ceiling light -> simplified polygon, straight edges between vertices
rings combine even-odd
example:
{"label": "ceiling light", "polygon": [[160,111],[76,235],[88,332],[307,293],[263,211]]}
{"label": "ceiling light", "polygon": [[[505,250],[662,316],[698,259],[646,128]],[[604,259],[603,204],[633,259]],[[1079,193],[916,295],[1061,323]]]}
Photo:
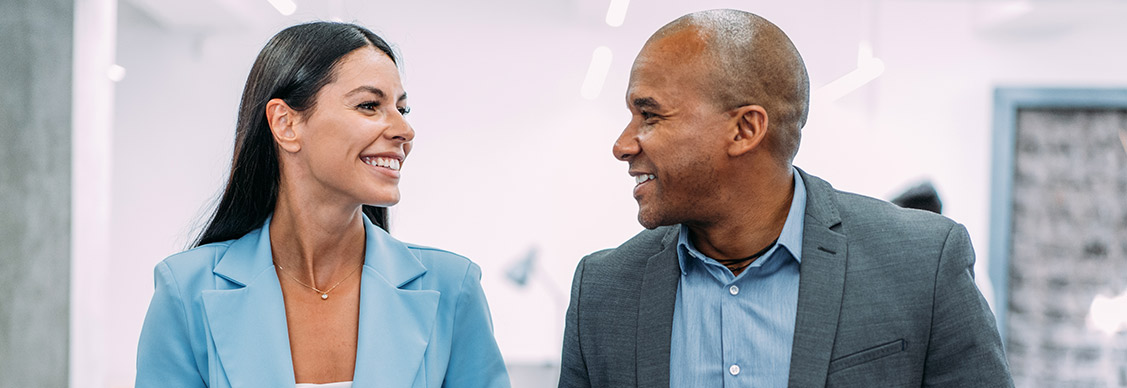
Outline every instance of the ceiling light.
{"label": "ceiling light", "polygon": [[293,14],[297,9],[297,5],[291,0],[267,0],[278,12],[285,16],[289,16]]}
{"label": "ceiling light", "polygon": [[880,76],[886,68],[883,61],[873,56],[871,44],[867,41],[861,41],[858,48],[857,68],[849,73],[823,86],[814,92],[814,98],[826,101],[834,101],[848,94],[861,87]]}
{"label": "ceiling light", "polygon": [[605,20],[607,24],[613,27],[618,27],[623,24],[627,11],[629,3],[629,0],[611,0]]}
{"label": "ceiling light", "polygon": [[607,46],[599,46],[594,50],[589,67],[581,88],[581,94],[585,99],[593,100],[597,98],[600,94],[608,73],[612,58],[612,52]]}

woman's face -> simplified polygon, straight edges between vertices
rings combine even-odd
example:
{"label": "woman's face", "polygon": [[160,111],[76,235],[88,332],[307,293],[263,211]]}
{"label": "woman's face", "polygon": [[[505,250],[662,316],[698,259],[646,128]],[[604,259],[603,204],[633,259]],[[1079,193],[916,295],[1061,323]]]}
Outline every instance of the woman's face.
{"label": "woman's face", "polygon": [[337,65],[332,80],[316,94],[314,107],[300,115],[293,128],[299,135],[300,148],[293,158],[300,166],[302,184],[312,185],[312,192],[320,200],[358,205],[362,204],[384,206],[396,204],[400,199],[398,187],[401,167],[410,150],[414,132],[403,116],[408,112],[406,97],[397,67],[386,54],[373,47],[369,46],[355,50],[343,57]]}

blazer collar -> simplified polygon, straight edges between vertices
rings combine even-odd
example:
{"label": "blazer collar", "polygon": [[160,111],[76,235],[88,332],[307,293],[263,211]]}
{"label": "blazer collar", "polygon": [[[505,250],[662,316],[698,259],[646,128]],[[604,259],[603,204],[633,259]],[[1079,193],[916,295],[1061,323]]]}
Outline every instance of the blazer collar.
{"label": "blazer collar", "polygon": [[356,387],[379,386],[399,387],[418,386],[417,379],[421,377],[424,355],[435,326],[440,296],[439,291],[422,289],[421,285],[412,281],[424,275],[427,269],[405,244],[393,238],[381,228],[377,227],[364,217],[366,236],[365,264],[361,286],[361,304],[359,320],[356,364],[353,383]]}
{"label": "blazer collar", "polygon": [[[365,267],[372,269],[387,282],[399,287],[425,274],[426,268],[405,244],[392,237],[384,230],[376,226],[366,217],[362,217],[365,230]],[[272,217],[267,217],[261,228],[250,232],[233,242],[214,268],[215,274],[240,286],[246,286],[267,269],[273,269],[273,261],[269,235],[269,227]],[[231,256],[235,259],[225,260]]]}
{"label": "blazer collar", "polygon": [[232,283],[224,286],[217,278],[216,290],[204,290],[201,296],[210,339],[215,349],[215,354],[209,354],[209,375],[208,380],[222,387],[225,383],[231,386],[291,386],[295,385],[284,304],[279,281],[274,271],[269,232],[269,217],[262,227],[250,232],[233,242],[215,265],[213,274]]}
{"label": "blazer collar", "polygon": [[800,266],[800,282],[788,386],[821,386],[825,384],[838,323],[843,293],[847,258],[847,240],[842,228],[842,222],[834,196],[835,190],[825,181],[798,170],[807,186],[807,201],[803,243],[803,260]]}
{"label": "blazer collar", "polygon": [[661,241],[661,250],[647,260],[642,283],[638,316],[635,353],[637,382],[640,387],[669,387],[672,323],[680,274],[676,249],[680,228],[676,226],[668,227]]}
{"label": "blazer collar", "polygon": [[[218,377],[225,376],[231,386],[295,386],[284,303],[279,282],[274,269],[269,233],[270,217],[261,227],[233,242],[215,265],[213,274],[232,283],[232,285],[202,292],[205,316],[216,353],[211,365],[223,368],[212,368],[209,381],[223,381]],[[411,386],[418,375],[437,314],[439,291],[419,290],[419,285],[411,282],[425,274],[427,269],[405,244],[395,239],[364,217],[365,237],[365,262],[361,280],[361,304],[354,385],[359,386],[380,385]]]}
{"label": "blazer collar", "polygon": [[[802,249],[803,259],[800,266],[800,285],[790,371],[789,386],[821,386],[825,384],[842,301],[847,252],[846,238],[841,228],[842,220],[833,197],[835,191],[830,184],[797,168],[807,191],[806,213],[804,222]],[[640,298],[636,342],[636,375],[639,386],[669,386],[671,337],[672,323],[680,272],[675,248],[680,228],[670,226],[661,241],[660,251],[647,259]]]}
{"label": "blazer collar", "polygon": [[837,204],[833,197],[835,190],[828,182],[810,174],[799,168],[795,168],[801,176],[806,187],[807,197],[806,214],[807,218],[812,218],[825,227],[833,227],[838,225],[842,222]]}

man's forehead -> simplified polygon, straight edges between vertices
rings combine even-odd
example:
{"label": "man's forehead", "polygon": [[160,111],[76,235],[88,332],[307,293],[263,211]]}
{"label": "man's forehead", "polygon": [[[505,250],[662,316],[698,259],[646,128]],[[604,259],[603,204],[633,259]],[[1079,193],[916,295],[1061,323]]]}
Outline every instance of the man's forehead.
{"label": "man's forehead", "polygon": [[663,69],[660,62],[654,63],[646,61],[639,57],[631,71],[626,93],[626,104],[640,108],[647,104],[638,104],[638,100],[643,99],[647,99],[651,101],[664,100],[669,88],[667,86],[672,83],[677,82],[670,79],[671,74],[668,69]]}
{"label": "man's forehead", "polygon": [[660,97],[653,94],[676,92],[683,92],[685,88],[702,86],[711,67],[706,65],[707,39],[694,31],[682,31],[652,38],[642,49],[632,66],[627,93],[627,102],[632,104],[635,98]]}

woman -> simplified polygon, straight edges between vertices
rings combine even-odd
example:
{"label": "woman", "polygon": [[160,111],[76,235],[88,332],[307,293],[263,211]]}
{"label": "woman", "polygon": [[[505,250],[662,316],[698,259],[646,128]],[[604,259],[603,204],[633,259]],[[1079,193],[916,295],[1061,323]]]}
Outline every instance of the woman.
{"label": "woman", "polygon": [[506,387],[510,384],[492,330],[488,307],[479,282],[481,269],[467,259],[445,251],[405,244],[388,235],[386,208],[399,201],[400,168],[410,150],[414,132],[403,116],[409,112],[395,57],[388,44],[369,30],[352,24],[320,22],[289,27],[272,38],[259,55],[248,78],[240,105],[232,169],[222,200],[195,248],[168,258],[155,268],[156,288],[139,341],[137,387]]}

